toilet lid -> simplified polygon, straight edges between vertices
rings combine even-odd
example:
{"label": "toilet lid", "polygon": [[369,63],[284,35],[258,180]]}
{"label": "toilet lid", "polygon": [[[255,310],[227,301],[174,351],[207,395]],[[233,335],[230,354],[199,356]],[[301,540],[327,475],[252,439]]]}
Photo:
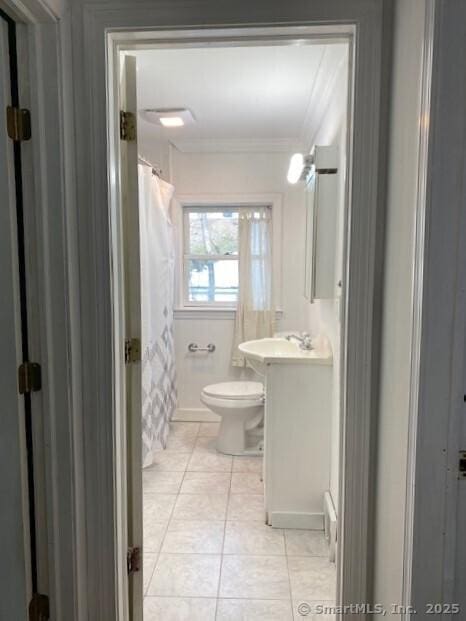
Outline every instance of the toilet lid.
{"label": "toilet lid", "polygon": [[232,399],[258,399],[262,397],[264,393],[263,385],[259,382],[245,381],[236,381],[234,382],[225,382],[206,386],[203,391],[206,395],[213,397]]}

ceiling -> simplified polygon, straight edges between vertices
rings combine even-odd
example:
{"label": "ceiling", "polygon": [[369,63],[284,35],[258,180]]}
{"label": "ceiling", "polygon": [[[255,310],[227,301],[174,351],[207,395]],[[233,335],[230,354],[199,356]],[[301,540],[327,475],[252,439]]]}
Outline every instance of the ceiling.
{"label": "ceiling", "polygon": [[320,121],[325,91],[346,58],[347,45],[341,44],[281,45],[234,47],[216,47],[181,49],[157,49],[132,52],[137,58],[138,107],[140,111],[149,108],[189,108],[195,117],[195,123],[179,128],[164,128],[148,122],[139,116],[139,128],[144,140],[168,140],[181,150],[185,151],[226,149],[231,150],[256,150],[268,147],[272,150],[282,150],[306,143]]}

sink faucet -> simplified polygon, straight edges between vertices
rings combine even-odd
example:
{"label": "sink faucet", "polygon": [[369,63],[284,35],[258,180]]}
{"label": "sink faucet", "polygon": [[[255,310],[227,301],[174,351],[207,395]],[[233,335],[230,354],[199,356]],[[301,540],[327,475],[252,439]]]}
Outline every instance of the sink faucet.
{"label": "sink faucet", "polygon": [[294,334],[286,336],[286,339],[290,341],[291,339],[295,339],[299,342],[299,346],[301,349],[309,351],[313,349],[312,340],[310,334],[306,333],[303,333],[302,336],[296,335]]}

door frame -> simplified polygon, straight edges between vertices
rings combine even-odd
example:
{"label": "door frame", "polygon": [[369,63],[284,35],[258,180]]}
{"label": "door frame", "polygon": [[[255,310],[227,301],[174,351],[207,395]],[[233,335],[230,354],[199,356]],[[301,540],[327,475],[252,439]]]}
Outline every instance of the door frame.
{"label": "door frame", "polygon": [[457,586],[455,577],[463,547],[457,545],[458,528],[463,530],[464,515],[460,514],[460,486],[466,483],[458,477],[459,451],[466,448],[460,445],[465,413],[466,257],[466,125],[464,111],[466,107],[466,83],[458,78],[458,65],[466,56],[466,4],[460,0],[427,0],[426,5],[425,41],[419,136],[419,160],[414,263],[413,336],[411,365],[409,449],[408,454],[406,495],[407,509],[405,520],[403,603],[413,605],[422,615],[429,603],[454,603]]}
{"label": "door frame", "polygon": [[[108,34],[107,114],[108,124],[108,178],[113,180],[109,187],[109,206],[111,225],[111,236],[113,315],[115,406],[115,437],[119,443],[115,448],[116,494],[117,519],[119,524],[117,531],[120,541],[117,545],[118,561],[118,580],[120,592],[126,593],[125,559],[120,554],[126,549],[125,512],[125,453],[126,423],[124,387],[125,364],[120,350],[125,338],[124,322],[121,317],[124,304],[122,286],[122,267],[124,263],[122,243],[122,202],[119,174],[121,163],[118,146],[120,130],[118,95],[121,70],[120,53],[150,47],[157,49],[192,47],[205,47],[209,45],[255,45],[263,41],[284,45],[298,39],[311,45],[315,42],[347,41],[349,46],[348,64],[347,147],[346,170],[342,172],[347,180],[351,180],[353,121],[354,56],[356,49],[355,27],[351,24],[337,28],[312,26],[288,27],[229,28],[204,30],[124,32]],[[349,599],[348,588],[362,593],[362,584],[349,586],[342,581],[342,575],[354,576],[368,556],[367,549],[363,551],[360,543],[345,535],[345,504],[351,507],[352,514],[350,519],[353,523],[370,522],[369,508],[370,498],[366,499],[366,505],[361,505],[361,498],[370,494],[369,490],[363,491],[364,482],[360,478],[361,485],[357,491],[358,501],[345,497],[345,461],[340,459],[339,494],[341,498],[338,527],[339,553],[337,557],[337,579],[338,601],[369,601],[368,589],[357,600]],[[348,317],[343,309],[344,320],[341,331],[341,394],[346,394],[346,340]],[[357,448],[346,461],[349,471],[357,466],[357,456],[368,453],[372,450],[369,436],[364,437],[359,434]],[[350,218],[350,181],[345,184],[344,209],[344,222],[348,222]],[[344,309],[348,308],[349,287],[343,286],[342,303]],[[346,442],[343,423],[340,430],[340,450],[345,451]],[[364,298],[371,299],[370,285],[366,282],[362,285]],[[359,549],[357,556],[348,558],[348,551],[351,547]],[[353,386],[354,393],[353,402],[358,402],[360,392]],[[358,344],[358,352],[353,353],[353,359],[359,359],[362,344]],[[362,189],[361,194],[353,197],[357,205],[364,193]],[[344,257],[349,235],[344,234]],[[362,252],[357,261],[373,261],[372,257],[363,259]],[[366,121],[371,111],[366,109],[363,114]],[[120,615],[127,608],[123,601]],[[341,421],[345,420],[343,403]],[[143,542],[132,542],[139,545]]]}
{"label": "door frame", "polygon": [[[119,295],[118,277],[113,270],[119,261],[119,232],[118,163],[115,159],[115,141],[119,139],[119,121],[114,97],[118,50],[128,44],[143,46],[154,39],[161,43],[224,39],[299,36],[350,37],[354,43],[354,137],[350,145],[352,175],[349,184],[353,204],[363,206],[349,218],[352,251],[348,267],[346,292],[352,291],[345,305],[345,333],[348,337],[345,358],[347,385],[343,391],[346,413],[342,426],[341,463],[345,474],[341,476],[339,537],[341,557],[338,579],[339,591],[338,600],[342,602],[368,602],[371,594],[371,556],[375,421],[374,413],[378,397],[378,374],[380,318],[379,292],[383,255],[384,187],[385,135],[388,115],[379,103],[388,88],[388,80],[382,81],[383,68],[387,67],[388,33],[382,29],[383,2],[368,4],[357,0],[349,5],[344,2],[319,2],[301,4],[290,25],[277,25],[274,11],[261,10],[260,26],[232,27],[233,17],[219,19],[211,6],[211,17],[202,16],[203,27],[196,26],[200,18],[181,4],[162,11],[161,6],[121,8],[87,6],[84,16],[84,27],[76,21],[76,44],[84,56],[83,65],[86,69],[86,82],[78,85],[80,108],[93,129],[90,141],[77,136],[79,163],[87,161],[91,167],[79,165],[81,204],[90,206],[91,214],[84,209],[82,217],[93,236],[81,260],[90,268],[89,260],[95,265],[93,287],[100,292],[98,304],[90,285],[86,287],[85,322],[102,328],[95,341],[84,346],[94,353],[89,358],[87,391],[101,415],[98,420],[87,422],[93,429],[94,446],[88,446],[86,461],[99,475],[113,481],[113,487],[95,503],[90,529],[102,535],[102,525],[112,524],[117,534],[125,511],[122,496],[124,469],[121,459],[125,429],[115,390],[115,378],[121,376],[122,355],[115,359],[122,336],[117,323],[111,323]],[[120,595],[126,591],[125,569],[122,565],[121,544],[115,548],[115,538],[106,536],[107,562],[117,568],[116,618],[124,618],[124,606]],[[111,586],[107,581],[100,592],[110,592]],[[76,117],[82,117],[76,101]],[[111,390],[99,390],[99,386],[108,386]],[[149,30],[147,23],[159,26]]]}
{"label": "door frame", "polygon": [[[46,469],[47,499],[54,537],[49,543],[51,561],[50,588],[54,618],[71,620],[117,619],[117,591],[114,567],[114,425],[107,364],[111,363],[109,235],[104,81],[107,29],[145,28],[149,23],[161,28],[278,23],[355,23],[366,32],[366,46],[378,46],[383,33],[382,52],[384,68],[389,69],[392,2],[361,0],[295,0],[285,5],[277,0],[225,3],[211,1],[131,2],[76,0],[66,11],[59,0],[3,0],[22,23],[29,43],[28,60],[31,71],[31,109],[38,122],[34,153],[34,178],[38,188],[36,203],[37,224],[30,236],[36,239],[40,277],[38,305],[41,318],[38,335],[46,350],[41,362],[48,376],[43,388],[49,465]],[[419,173],[428,177],[424,203],[419,199],[417,209],[425,211],[426,239],[417,239],[416,254],[422,282],[418,308],[413,304],[413,320],[421,323],[419,350],[412,363],[423,361],[419,374],[419,415],[415,425],[418,441],[410,443],[412,474],[407,492],[412,498],[417,534],[413,539],[408,529],[404,544],[412,549],[405,556],[405,572],[412,563],[413,575],[405,591],[406,602],[435,594],[451,581],[453,543],[449,543],[450,556],[443,566],[445,512],[448,505],[449,516],[457,509],[454,498],[445,499],[445,482],[457,464],[457,453],[452,438],[461,413],[458,399],[463,393],[461,352],[457,351],[463,332],[465,301],[456,281],[465,262],[458,252],[459,218],[464,200],[464,158],[465,143],[459,111],[466,109],[464,86],[451,71],[460,56],[458,46],[466,43],[458,34],[466,7],[461,0],[435,0],[434,61],[427,158]],[[378,233],[374,240],[379,260],[375,281],[378,304],[381,300],[384,181],[376,191],[381,211]],[[438,289],[446,293],[443,306],[452,312],[441,315],[435,312]],[[449,383],[443,368],[453,360],[457,363],[454,383]],[[433,573],[428,553],[434,540],[438,570]],[[438,468],[444,473],[433,481],[428,474]],[[438,429],[450,429],[449,442]],[[388,162],[382,152],[380,166],[383,170]],[[386,139],[386,127],[381,127],[381,143]],[[384,102],[382,126],[388,121]],[[451,32],[455,34],[457,46],[451,46]],[[381,33],[382,15],[388,22]],[[435,516],[430,517],[435,494]],[[438,402],[440,381],[442,401]],[[370,406],[377,412],[376,400]]]}
{"label": "door frame", "polygon": [[66,93],[63,88],[62,72],[66,54],[62,39],[68,25],[61,10],[61,3],[48,0],[0,0],[0,6],[16,24],[18,54],[20,103],[31,112],[31,140],[22,143],[23,202],[29,344],[29,359],[41,364],[42,390],[31,395],[33,412],[32,425],[36,514],[37,564],[37,591],[49,597],[51,619],[83,620],[87,605],[85,574],[85,543],[83,515],[78,509],[82,505],[83,485],[81,447],[79,441],[79,392],[73,384],[71,367],[78,360],[78,350],[72,347],[72,331],[76,329],[76,315],[73,305],[73,275],[69,260],[73,253],[73,225],[69,208],[73,202],[68,180],[65,180],[65,159],[69,162],[71,151],[65,135],[64,124],[71,114],[66,111]]}

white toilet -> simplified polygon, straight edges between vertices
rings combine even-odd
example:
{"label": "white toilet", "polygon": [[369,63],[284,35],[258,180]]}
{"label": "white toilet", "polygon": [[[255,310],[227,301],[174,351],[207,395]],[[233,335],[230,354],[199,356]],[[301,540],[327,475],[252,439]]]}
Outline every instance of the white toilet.
{"label": "white toilet", "polygon": [[221,417],[220,429],[217,439],[217,450],[222,453],[233,455],[256,454],[260,452],[261,436],[260,430],[257,429],[263,420],[264,408],[264,388],[261,382],[243,381],[234,381],[208,385],[203,389],[200,399],[208,408]]}

